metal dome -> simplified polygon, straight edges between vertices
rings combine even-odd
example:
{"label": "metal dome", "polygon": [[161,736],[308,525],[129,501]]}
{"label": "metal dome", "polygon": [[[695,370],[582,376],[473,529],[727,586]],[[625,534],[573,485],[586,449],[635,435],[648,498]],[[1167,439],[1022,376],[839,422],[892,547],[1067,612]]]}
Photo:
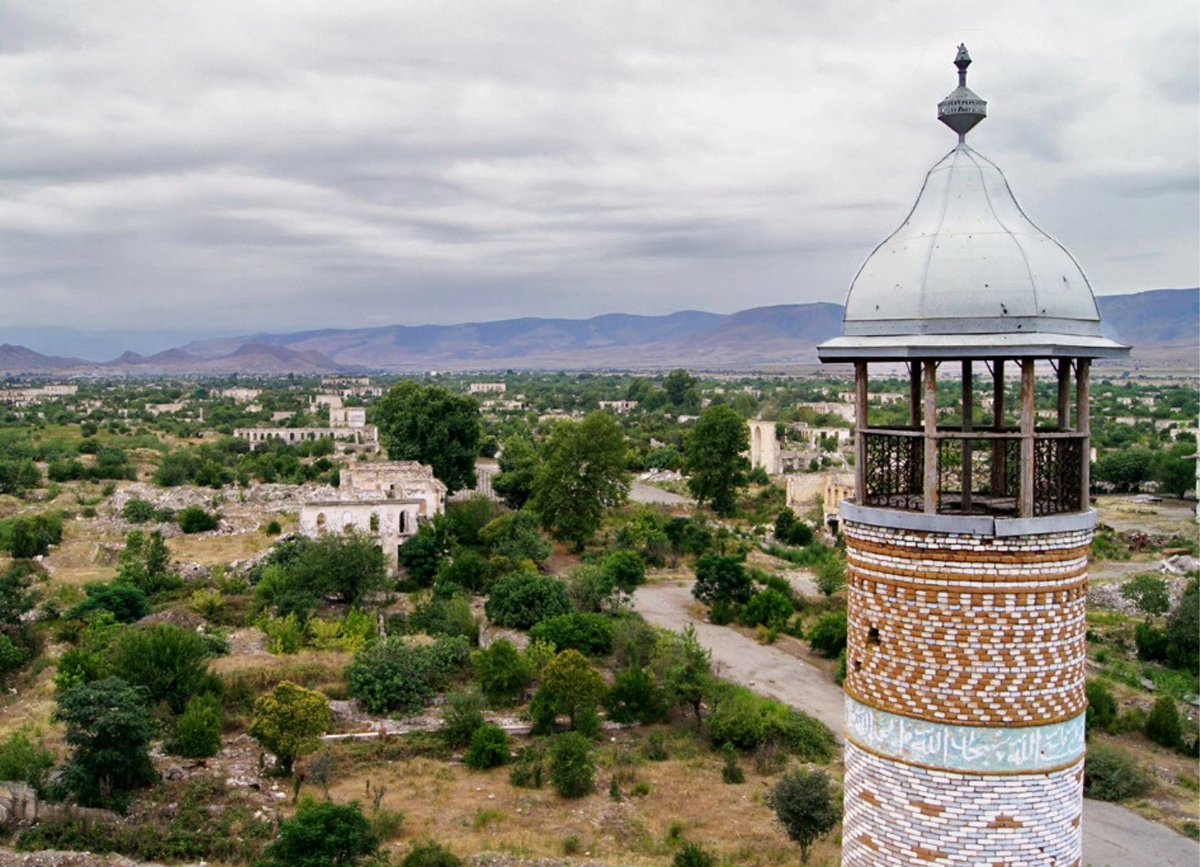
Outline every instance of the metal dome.
{"label": "metal dome", "polygon": [[1018,355],[1118,355],[1129,350],[1102,336],[1099,311],[1090,285],[1079,264],[1065,248],[1033,223],[1017,202],[1000,168],[964,143],[966,131],[984,118],[987,104],[965,88],[965,68],[971,61],[960,45],[959,88],[939,106],[939,119],[959,134],[959,144],[929,171],[916,202],[904,223],[872,252],[853,279],[846,304],[843,335],[818,347],[821,358],[831,360],[871,357]]}

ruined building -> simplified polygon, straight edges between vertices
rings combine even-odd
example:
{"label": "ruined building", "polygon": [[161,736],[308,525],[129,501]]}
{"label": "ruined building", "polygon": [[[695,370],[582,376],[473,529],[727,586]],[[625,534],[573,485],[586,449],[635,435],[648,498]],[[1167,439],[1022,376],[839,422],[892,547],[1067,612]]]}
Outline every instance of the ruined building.
{"label": "ruined building", "polygon": [[[842,335],[818,347],[823,362],[854,362],[856,449],[854,497],[839,506],[848,564],[849,639],[847,648],[843,864],[1080,864],[1084,734],[1085,603],[1089,545],[1097,518],[1089,503],[1089,366],[1093,358],[1124,355],[1129,350],[1103,337],[1093,290],[1073,257],[1025,216],[1000,169],[965,143],[966,133],[986,116],[986,103],[966,87],[967,51],[959,47],[959,87],[939,105],[939,119],[958,134],[958,145],[930,170],[914,207],[900,228],[877,247],[854,278],[847,301]],[[907,363],[910,373],[910,423],[896,428],[872,425],[868,395],[869,365]],[[952,372],[962,378],[955,412],[939,425],[937,379]],[[1035,405],[1035,371],[1057,378],[1052,418],[1044,423]],[[992,393],[992,411],[981,411],[976,380]]]}

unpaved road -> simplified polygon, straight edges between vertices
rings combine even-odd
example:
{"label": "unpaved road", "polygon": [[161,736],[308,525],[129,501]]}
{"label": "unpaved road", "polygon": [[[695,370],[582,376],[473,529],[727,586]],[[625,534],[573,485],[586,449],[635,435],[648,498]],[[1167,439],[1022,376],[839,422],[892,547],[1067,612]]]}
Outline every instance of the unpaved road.
{"label": "unpaved road", "polygon": [[[784,702],[821,720],[841,739],[843,720],[843,692],[810,664],[768,645],[761,645],[736,631],[695,620],[686,609],[693,601],[688,585],[657,584],[638,588],[633,605],[652,625],[679,631],[692,622],[702,645],[711,650],[714,666],[722,678],[752,687],[755,691]],[[1118,805],[1084,800],[1084,863],[1095,867],[1195,867],[1200,863],[1200,845],[1164,826],[1149,821]]]}
{"label": "unpaved road", "polygon": [[646,483],[633,481],[629,495],[629,499],[634,502],[646,504],[679,505],[691,504],[695,502],[686,497]]}

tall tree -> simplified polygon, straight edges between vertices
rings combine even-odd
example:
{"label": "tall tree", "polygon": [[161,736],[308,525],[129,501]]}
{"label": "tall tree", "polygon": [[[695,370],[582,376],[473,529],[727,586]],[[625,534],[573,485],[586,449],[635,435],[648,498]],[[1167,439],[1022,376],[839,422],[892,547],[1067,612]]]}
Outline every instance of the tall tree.
{"label": "tall tree", "polygon": [[700,503],[708,502],[719,515],[728,516],[735,511],[738,489],[747,485],[750,463],[745,454],[749,449],[749,432],[747,424],[737,412],[728,406],[713,405],[703,412],[688,440],[686,462],[689,475],[688,487]]}
{"label": "tall tree", "polygon": [[479,407],[475,400],[452,392],[440,386],[424,386],[412,381],[404,381],[392,387],[378,405],[375,416],[381,438],[391,460],[414,460],[431,466],[436,477],[446,485],[449,492],[475,487],[475,461],[478,454],[480,438]]}
{"label": "tall tree", "polygon": [[557,538],[570,542],[580,551],[601,525],[604,509],[622,504],[628,496],[629,480],[626,470],[627,446],[622,429],[609,413],[592,412],[581,423],[565,422],[558,425],[542,447],[543,460],[535,480],[531,505],[548,531]]}
{"label": "tall tree", "polygon": [[684,369],[675,369],[670,372],[664,381],[664,389],[668,403],[678,411],[695,411],[699,406],[700,400],[697,380]]}
{"label": "tall tree", "polygon": [[841,811],[833,792],[828,775],[821,771],[809,771],[797,769],[784,775],[769,794],[765,802],[776,812],[777,818],[790,838],[801,847],[801,863],[807,863],[812,844],[835,827],[841,816]]}
{"label": "tall tree", "polygon": [[507,438],[498,461],[500,473],[493,481],[493,490],[502,497],[507,505],[513,509],[521,509],[531,497],[538,467],[539,457],[536,445],[525,433]]}

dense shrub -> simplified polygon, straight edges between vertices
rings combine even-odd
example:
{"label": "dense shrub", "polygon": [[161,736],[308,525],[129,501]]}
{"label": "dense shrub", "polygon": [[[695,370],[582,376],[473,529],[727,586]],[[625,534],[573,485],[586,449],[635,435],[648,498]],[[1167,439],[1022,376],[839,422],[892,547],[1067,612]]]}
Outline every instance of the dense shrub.
{"label": "dense shrub", "polygon": [[0,550],[6,551],[15,559],[28,559],[47,554],[51,545],[56,545],[61,542],[63,529],[63,516],[57,512],[50,512],[34,515],[22,516],[0,521]]}
{"label": "dense shrub", "polygon": [[523,572],[507,576],[499,580],[493,587],[485,607],[486,614],[492,621],[500,625],[520,629],[527,629],[544,620],[572,612],[572,606],[565,587],[557,579],[529,572]]}
{"label": "dense shrub", "polygon": [[580,798],[595,791],[595,766],[591,753],[591,742],[577,731],[556,736],[550,748],[550,780],[559,795],[566,798]]}
{"label": "dense shrub", "polygon": [[1088,704],[1086,714],[1086,728],[1088,732],[1094,729],[1102,731],[1109,731],[1117,720],[1118,706],[1114,695],[1105,683],[1099,680],[1090,680],[1086,682],[1085,691]]}
{"label": "dense shrub", "polygon": [[1133,756],[1119,748],[1106,744],[1093,744],[1087,751],[1085,762],[1084,790],[1086,796],[1098,800],[1115,802],[1142,795],[1148,790],[1150,781]]}
{"label": "dense shrub", "polygon": [[529,683],[532,675],[525,659],[513,644],[505,638],[494,641],[488,648],[475,652],[471,658],[477,680],[483,693],[490,702],[499,704],[512,702],[518,698]]}
{"label": "dense shrub", "polygon": [[1146,721],[1144,732],[1151,741],[1169,749],[1178,749],[1183,743],[1181,720],[1175,700],[1170,696],[1164,695],[1157,699]]}
{"label": "dense shrub", "polygon": [[692,591],[694,598],[709,604],[721,602],[739,604],[749,601],[753,591],[751,581],[741,558],[736,556],[710,555],[701,556],[696,563],[696,580]]}
{"label": "dense shrub", "polygon": [[328,700],[322,693],[306,689],[288,681],[281,681],[270,694],[260,697],[255,703],[253,720],[248,733],[264,747],[275,755],[284,774],[290,775],[296,758],[316,750],[320,743],[320,735],[327,731],[332,721]]}
{"label": "dense shrub", "polygon": [[196,633],[167,624],[160,624],[145,628],[136,628],[123,631],[112,647],[112,672],[131,684],[145,688],[147,697],[153,702],[165,701],[174,713],[182,713],[190,698],[210,683],[207,668],[211,645]]}
{"label": "dense shrub", "polygon": [[345,672],[350,695],[361,700],[370,713],[414,713],[420,710],[428,699],[441,689],[464,668],[470,657],[470,643],[461,636],[442,638],[428,646],[413,646],[397,635],[366,645],[357,655]]}
{"label": "dense shrub", "polygon": [[472,644],[478,643],[479,623],[474,613],[469,599],[460,593],[456,593],[448,598],[435,596],[417,608],[409,619],[409,624],[413,629],[424,632],[432,636],[460,636],[465,638]]}
{"label": "dense shrub", "polygon": [[714,744],[729,743],[740,749],[749,750],[774,742],[806,761],[826,761],[833,755],[835,744],[832,733],[819,721],[771,699],[758,696],[747,689],[729,684],[722,684],[713,689],[712,706],[706,721],[709,735]]}
{"label": "dense shrub", "polygon": [[488,561],[481,555],[474,551],[467,550],[456,554],[453,558],[442,561],[437,572],[434,587],[438,595],[450,595],[458,591],[483,592],[487,587],[489,571]]}
{"label": "dense shrub", "polygon": [[321,802],[306,798],[301,803],[293,817],[282,823],[277,840],[268,850],[259,867],[327,867],[331,865],[354,865],[375,854],[379,847],[379,840],[357,803],[337,804],[327,801]]}
{"label": "dense shrub", "polygon": [[1144,661],[1164,661],[1168,658],[1169,648],[1169,642],[1166,630],[1159,628],[1148,622],[1142,622],[1135,625],[1134,635],[1138,658]]}
{"label": "dense shrub", "polygon": [[546,666],[542,674],[542,686],[539,692],[548,709],[553,709],[553,713],[566,713],[570,718],[572,730],[580,725],[582,718],[593,716],[605,694],[606,688],[603,678],[581,653],[574,650],[566,650],[556,655]]}
{"label": "dense shrub", "polygon": [[430,586],[437,575],[442,561],[448,556],[450,548],[450,540],[443,521],[436,519],[421,525],[416,534],[411,537],[399,548],[398,557],[400,566],[404,569],[407,576],[421,586]]}
{"label": "dense shrub", "polygon": [[805,523],[799,520],[791,509],[784,509],[779,512],[774,525],[774,534],[777,541],[785,545],[806,546],[813,541],[813,530]]}
{"label": "dense shrub", "polygon": [[150,613],[150,604],[144,592],[137,586],[126,581],[116,581],[108,583],[97,583],[85,585],[84,590],[87,598],[71,609],[66,616],[72,619],[82,619],[92,612],[99,610],[110,612],[118,623],[129,623],[139,620]]}
{"label": "dense shrub", "polygon": [[824,771],[809,771],[798,769],[785,774],[776,785],[767,798],[767,803],[775,812],[778,820],[790,838],[801,847],[801,863],[807,863],[811,844],[832,830],[840,819],[841,813],[839,799],[834,796],[829,776]]}
{"label": "dense shrub", "polygon": [[486,723],[475,731],[465,758],[467,766],[476,770],[484,770],[500,766],[508,762],[510,755],[509,739],[507,733],[496,724]]}
{"label": "dense shrub", "polygon": [[808,632],[808,640],[813,650],[828,658],[835,658],[846,647],[847,639],[847,613],[843,610],[822,615]]}
{"label": "dense shrub", "polygon": [[275,546],[257,576],[256,594],[261,602],[275,609],[278,614],[296,613],[303,617],[316,606],[323,596],[336,595],[344,604],[355,605],[365,595],[384,587],[387,581],[386,559],[373,538],[365,534],[356,532],[344,534],[328,534],[316,540],[304,538],[283,541]]}
{"label": "dense shrub", "polygon": [[575,612],[547,619],[533,626],[529,632],[530,638],[551,644],[558,650],[574,649],[593,656],[603,656],[611,653],[614,630],[614,624],[612,619],[600,614]]}
{"label": "dense shrub", "polygon": [[202,506],[190,506],[178,511],[177,522],[180,528],[184,533],[191,534],[211,531],[216,529],[219,524],[219,517],[214,513],[207,512]]}
{"label": "dense shrub", "polygon": [[754,595],[741,611],[741,619],[743,624],[747,626],[767,625],[778,628],[784,624],[794,611],[794,607],[789,597],[778,590],[769,588]]}
{"label": "dense shrub", "polygon": [[633,551],[619,550],[609,554],[603,561],[602,569],[616,587],[627,593],[631,593],[645,581],[645,564],[641,556]]}
{"label": "dense shrub", "polygon": [[192,697],[183,713],[176,722],[174,732],[169,746],[172,753],[187,758],[206,758],[215,755],[220,749],[220,738],[222,722],[222,707],[219,699],[212,694]]}
{"label": "dense shrub", "polygon": [[605,705],[609,718],[615,721],[626,723],[637,721],[647,724],[666,720],[669,709],[665,695],[658,686],[653,675],[645,668],[634,666],[619,673],[605,698]]}
{"label": "dense shrub", "polygon": [[47,772],[54,764],[54,755],[40,743],[34,744],[24,733],[16,732],[0,745],[0,780],[25,782],[39,792],[43,790]]}
{"label": "dense shrub", "polygon": [[1172,666],[1195,674],[1200,671],[1200,579],[1193,578],[1188,584],[1175,611],[1169,617],[1167,626],[1168,642],[1168,660]]}
{"label": "dense shrub", "polygon": [[672,867],[717,867],[718,862],[716,857],[696,844],[688,842],[675,854],[672,863]]}
{"label": "dense shrub", "polygon": [[150,522],[155,518],[156,510],[152,503],[144,500],[134,498],[127,501],[122,509],[122,516],[127,522],[138,524]]}
{"label": "dense shrub", "polygon": [[442,726],[438,734],[451,748],[461,748],[470,745],[475,734],[485,722],[482,710],[483,704],[482,696],[477,692],[468,690],[448,694],[442,713]]}
{"label": "dense shrub", "polygon": [[1140,575],[1126,581],[1121,587],[1120,592],[1125,599],[1134,603],[1142,613],[1152,616],[1157,616],[1167,613],[1170,606],[1170,598],[1167,583],[1160,577],[1153,575]]}
{"label": "dense shrub", "polygon": [[462,861],[440,844],[431,840],[417,842],[400,863],[400,867],[461,867]]}

